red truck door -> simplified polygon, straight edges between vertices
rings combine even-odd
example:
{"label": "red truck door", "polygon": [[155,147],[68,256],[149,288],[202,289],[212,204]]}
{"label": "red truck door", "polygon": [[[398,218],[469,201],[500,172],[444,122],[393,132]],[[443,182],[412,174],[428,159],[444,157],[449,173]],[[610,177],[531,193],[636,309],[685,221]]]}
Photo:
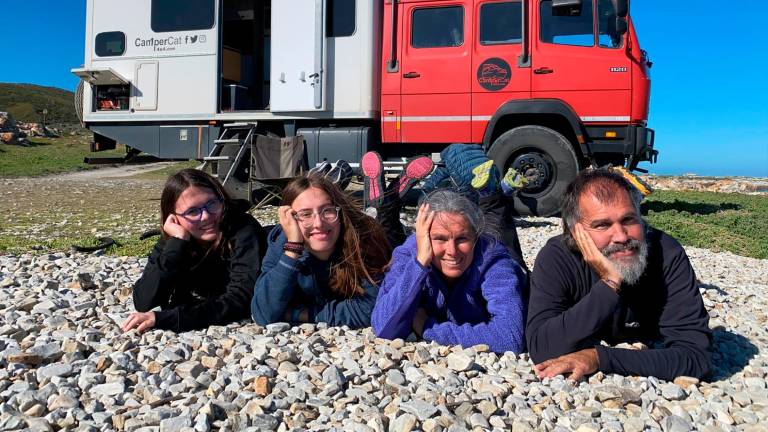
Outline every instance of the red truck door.
{"label": "red truck door", "polygon": [[522,51],[522,2],[518,0],[489,0],[475,3],[474,24],[477,30],[473,39],[472,69],[472,142],[481,143],[488,123],[501,105],[508,101],[518,99],[529,99],[531,95],[530,90],[531,68],[518,66],[518,59]]}
{"label": "red truck door", "polygon": [[471,52],[472,30],[471,26],[472,10],[456,0],[400,3],[398,15],[402,21],[403,29],[401,41],[402,59],[400,66],[401,94],[400,138],[402,142],[427,143],[471,142]]}
{"label": "red truck door", "polygon": [[584,122],[629,122],[631,113],[631,61],[627,55],[625,37],[617,33],[615,28],[616,14],[612,0],[582,0],[581,12],[556,16],[552,9],[552,0],[541,0],[534,3],[532,14],[534,24],[532,40],[532,98],[551,98],[563,100],[575,110]]}

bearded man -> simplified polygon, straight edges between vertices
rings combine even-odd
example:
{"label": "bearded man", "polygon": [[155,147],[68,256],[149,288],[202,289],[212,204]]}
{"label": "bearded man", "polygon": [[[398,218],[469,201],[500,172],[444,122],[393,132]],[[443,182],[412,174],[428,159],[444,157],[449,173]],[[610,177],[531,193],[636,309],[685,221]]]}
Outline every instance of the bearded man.
{"label": "bearded man", "polygon": [[[562,203],[563,234],[550,239],[537,256],[531,278],[531,290],[526,334],[528,346],[537,374],[543,378],[564,374],[574,381],[598,370],[608,373],[649,376],[670,380],[682,375],[700,378],[709,371],[711,334],[708,324],[709,317],[704,307],[694,271],[682,246],[670,236],[645,224],[640,214],[638,193],[621,175],[604,169],[581,172],[567,189]],[[641,350],[607,346],[625,343],[641,342],[651,348]]]}

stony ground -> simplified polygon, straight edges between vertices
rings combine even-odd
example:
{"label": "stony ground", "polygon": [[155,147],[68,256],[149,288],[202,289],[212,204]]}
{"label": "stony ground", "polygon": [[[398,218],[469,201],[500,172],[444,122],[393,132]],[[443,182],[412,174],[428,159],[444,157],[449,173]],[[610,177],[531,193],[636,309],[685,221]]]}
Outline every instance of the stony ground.
{"label": "stony ground", "polygon": [[[63,253],[0,255],[0,430],[42,430],[301,430],[412,431],[512,430],[607,431],[768,430],[768,333],[766,329],[768,318],[768,261],[687,247],[698,276],[714,333],[714,372],[705,382],[681,378],[673,383],[647,378],[596,375],[575,385],[563,379],[538,380],[526,355],[492,354],[483,346],[466,349],[409,341],[376,339],[369,329],[353,330],[308,324],[292,328],[278,323],[264,328],[248,323],[178,334],[159,331],[122,333],[118,327],[132,310],[131,285],[140,275],[146,259]],[[560,231],[557,219],[529,218],[520,221],[520,236],[529,266],[547,239]],[[50,205],[73,199],[90,200],[96,190],[116,203],[124,198],[110,193],[109,185],[123,180],[108,180],[96,186],[72,182],[77,198],[50,188]],[[104,218],[117,213],[123,223],[139,213],[149,219],[157,186],[138,182],[136,196],[146,199],[132,211],[104,210]],[[270,210],[258,214],[263,223],[272,223]],[[143,229],[152,223],[140,222],[130,229]],[[49,235],[49,227],[40,226],[37,234]],[[18,224],[19,236],[29,227]],[[19,201],[17,212],[27,211]]]}

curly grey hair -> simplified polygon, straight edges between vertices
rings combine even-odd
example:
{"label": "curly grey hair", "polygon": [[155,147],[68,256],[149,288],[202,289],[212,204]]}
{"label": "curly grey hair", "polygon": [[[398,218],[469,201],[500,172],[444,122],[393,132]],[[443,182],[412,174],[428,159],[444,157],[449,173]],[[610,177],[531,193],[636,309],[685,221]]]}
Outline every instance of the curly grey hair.
{"label": "curly grey hair", "polygon": [[458,192],[448,189],[441,189],[431,192],[422,199],[421,204],[429,204],[431,210],[435,212],[436,217],[443,213],[449,213],[462,215],[469,224],[477,238],[486,237],[497,241],[500,238],[499,229],[488,221],[480,207],[464,195]]}

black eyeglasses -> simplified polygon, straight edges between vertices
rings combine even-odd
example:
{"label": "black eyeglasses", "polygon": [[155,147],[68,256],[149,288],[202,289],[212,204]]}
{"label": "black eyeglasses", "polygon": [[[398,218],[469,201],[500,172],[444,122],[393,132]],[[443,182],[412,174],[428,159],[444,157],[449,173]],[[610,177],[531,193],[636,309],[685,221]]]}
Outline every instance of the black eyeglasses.
{"label": "black eyeglasses", "polygon": [[218,199],[212,199],[204,205],[200,207],[193,207],[188,209],[182,213],[175,213],[190,222],[199,223],[202,219],[204,211],[211,215],[215,216],[222,212],[223,208],[223,201]]}
{"label": "black eyeglasses", "polygon": [[338,220],[340,212],[340,207],[336,206],[332,207],[325,207],[316,212],[312,210],[303,210],[293,213],[294,218],[305,227],[310,227],[314,221],[315,215],[319,214],[321,220],[327,223],[332,223]]}

